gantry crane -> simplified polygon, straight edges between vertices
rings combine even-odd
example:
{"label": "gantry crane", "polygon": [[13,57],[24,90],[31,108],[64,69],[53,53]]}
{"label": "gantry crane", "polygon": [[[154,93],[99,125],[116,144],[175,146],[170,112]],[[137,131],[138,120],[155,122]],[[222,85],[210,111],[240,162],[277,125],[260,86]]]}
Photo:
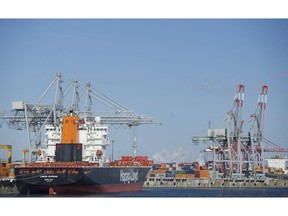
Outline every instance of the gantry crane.
{"label": "gantry crane", "polygon": [[213,163],[212,170],[223,174],[223,177],[235,177],[237,178],[242,177],[243,155],[243,141],[248,139],[243,136],[242,125],[243,127],[242,112],[244,101],[244,90],[245,86],[243,84],[239,84],[236,89],[233,106],[231,111],[227,112],[227,127],[224,129],[220,129],[208,128],[208,136],[194,136],[192,140],[194,142],[199,142],[201,141],[211,146],[203,151],[205,152],[209,152],[213,154]]}
{"label": "gantry crane", "polygon": [[227,113],[227,128],[223,129],[208,129],[208,136],[198,136],[193,137],[192,141],[197,142],[201,141],[211,146],[203,151],[213,153],[213,171],[217,171],[223,174],[224,177],[235,178],[243,178],[244,176],[249,177],[261,178],[265,176],[264,161],[264,152],[288,152],[288,149],[281,148],[281,147],[264,138],[264,123],[267,101],[268,86],[264,85],[261,88],[257,103],[257,109],[255,113],[251,115],[252,120],[248,135],[243,134],[243,129],[242,110],[244,102],[244,84],[237,85],[234,101],[234,105],[231,111]]}
{"label": "gantry crane", "polygon": [[288,152],[288,148],[284,148],[278,145],[267,139],[263,137],[264,148],[263,149],[264,152]]}
{"label": "gantry crane", "polygon": [[[147,117],[143,114],[139,114],[120,104],[103,94],[93,89],[92,88],[90,82],[85,85],[76,79],[72,80],[59,73],[57,73],[55,78],[41,96],[36,103],[28,103],[24,101],[16,101],[12,102],[12,110],[9,112],[5,111],[0,114],[0,128],[5,122],[9,128],[20,130],[26,130],[28,135],[29,159],[31,162],[33,152],[42,144],[41,135],[45,124],[56,125],[61,121],[61,117],[72,112],[76,113],[81,118],[90,118],[101,117],[101,124],[111,125],[115,124],[124,125],[128,127],[134,127],[143,124],[162,124],[153,118]],[[93,100],[100,102],[103,106],[108,107],[109,111],[92,111]],[[85,103],[84,107],[81,107],[80,100],[85,95]],[[66,103],[69,96],[72,98],[71,102]],[[50,96],[50,101],[45,103],[43,101],[49,99]],[[68,85],[64,86],[65,82]],[[52,90],[54,86],[55,91]],[[51,96],[53,100],[51,103]],[[134,142],[133,146],[136,146]]]}
{"label": "gantry crane", "polygon": [[258,97],[258,104],[256,112],[250,116],[252,119],[252,123],[248,134],[249,138],[249,144],[251,155],[251,160],[253,164],[252,169],[254,173],[256,172],[255,167],[260,167],[260,171],[261,169],[264,175],[265,174],[264,163],[264,148],[263,144],[264,132],[264,124],[267,101],[268,85],[263,85],[261,89],[260,93]]}

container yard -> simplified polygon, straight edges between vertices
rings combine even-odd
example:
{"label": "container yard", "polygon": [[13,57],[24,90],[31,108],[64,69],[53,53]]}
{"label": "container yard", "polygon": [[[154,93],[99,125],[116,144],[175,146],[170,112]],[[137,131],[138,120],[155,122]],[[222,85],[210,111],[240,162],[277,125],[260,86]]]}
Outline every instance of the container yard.
{"label": "container yard", "polygon": [[143,188],[155,188],[153,187],[162,188],[170,188],[168,187],[175,188],[288,188],[288,180],[280,179],[272,179],[268,178],[262,181],[256,181],[252,179],[250,181],[249,179],[245,180],[244,179],[238,180],[227,179],[199,178],[175,178],[171,179],[167,178],[149,178],[144,184]]}
{"label": "container yard", "polygon": [[[199,166],[197,162],[193,162],[189,163],[168,163],[154,164],[152,169],[149,174],[145,183],[144,182],[144,187],[149,188],[157,187],[158,188],[164,187],[179,188],[219,188],[226,187],[231,188],[236,187],[245,188],[288,188],[288,182],[287,175],[283,174],[282,169],[278,169],[267,167],[266,176],[261,179],[257,178],[241,178],[243,177],[235,178],[227,178],[219,177],[219,173],[208,169],[206,166]],[[270,176],[270,171],[268,170],[273,170],[273,174],[276,176]],[[280,171],[275,173],[274,170]],[[284,172],[287,172],[286,168]]]}

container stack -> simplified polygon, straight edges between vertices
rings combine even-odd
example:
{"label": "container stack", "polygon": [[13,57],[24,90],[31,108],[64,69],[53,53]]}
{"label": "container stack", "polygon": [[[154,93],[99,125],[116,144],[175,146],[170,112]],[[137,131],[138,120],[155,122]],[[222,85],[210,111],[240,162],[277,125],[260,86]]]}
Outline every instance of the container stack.
{"label": "container stack", "polygon": [[[154,177],[159,178],[165,178],[166,176],[166,164],[162,163],[160,164],[154,164],[153,166],[153,170],[151,174],[150,173],[150,177],[154,176]],[[151,175],[152,173],[152,176]]]}
{"label": "container stack", "polygon": [[154,164],[150,173],[149,177],[152,178],[172,179],[182,179],[203,178],[208,178],[210,177],[209,170],[204,168],[204,167],[194,163],[179,163],[181,164],[174,163],[170,163],[164,164],[166,163],[163,163],[159,164]]}
{"label": "container stack", "polygon": [[195,174],[195,177],[198,178],[209,178],[209,170],[197,170]]}
{"label": "container stack", "polygon": [[178,170],[176,171],[175,172],[175,177],[178,178],[186,178],[186,171],[184,170]]}

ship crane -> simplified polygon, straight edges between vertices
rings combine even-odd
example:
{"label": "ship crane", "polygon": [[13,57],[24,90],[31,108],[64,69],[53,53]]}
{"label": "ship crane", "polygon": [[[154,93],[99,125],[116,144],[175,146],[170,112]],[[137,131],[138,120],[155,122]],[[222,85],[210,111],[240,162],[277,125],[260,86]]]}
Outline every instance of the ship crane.
{"label": "ship crane", "polygon": [[[93,89],[92,88],[90,82],[85,85],[76,79],[72,80],[59,73],[57,73],[55,78],[49,85],[45,91],[41,96],[36,103],[29,103],[22,101],[18,101],[12,102],[12,109],[10,112],[6,111],[0,113],[0,128],[5,122],[9,128],[20,130],[26,130],[28,135],[29,151],[29,159],[32,160],[33,151],[41,145],[41,135],[45,125],[48,124],[57,126],[60,123],[61,117],[72,112],[76,113],[81,119],[100,117],[101,121],[101,124],[110,125],[125,125],[128,127],[134,127],[143,124],[162,124],[153,118],[137,113],[113,100],[102,93]],[[93,99],[110,109],[110,111],[102,111],[92,112]],[[80,99],[86,95],[85,102],[84,111],[81,112]],[[51,93],[54,100],[53,102],[43,103],[44,99],[51,101]],[[72,97],[69,101],[67,105],[67,98]]]}

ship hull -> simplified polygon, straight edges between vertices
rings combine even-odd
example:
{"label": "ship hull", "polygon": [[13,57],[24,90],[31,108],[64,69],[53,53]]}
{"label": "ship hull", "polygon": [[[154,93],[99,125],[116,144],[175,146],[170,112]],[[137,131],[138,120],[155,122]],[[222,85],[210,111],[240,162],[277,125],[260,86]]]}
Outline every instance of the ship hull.
{"label": "ship hull", "polygon": [[[70,169],[56,167],[48,169],[48,172],[43,173],[43,168],[39,169],[35,167],[27,169],[21,168],[15,168],[16,183],[20,194],[34,193],[55,194],[97,194],[106,193],[129,192],[141,191],[145,180],[150,169],[147,167],[115,167],[103,168],[99,167],[89,168],[76,168]],[[21,173],[21,169],[26,171]]]}

